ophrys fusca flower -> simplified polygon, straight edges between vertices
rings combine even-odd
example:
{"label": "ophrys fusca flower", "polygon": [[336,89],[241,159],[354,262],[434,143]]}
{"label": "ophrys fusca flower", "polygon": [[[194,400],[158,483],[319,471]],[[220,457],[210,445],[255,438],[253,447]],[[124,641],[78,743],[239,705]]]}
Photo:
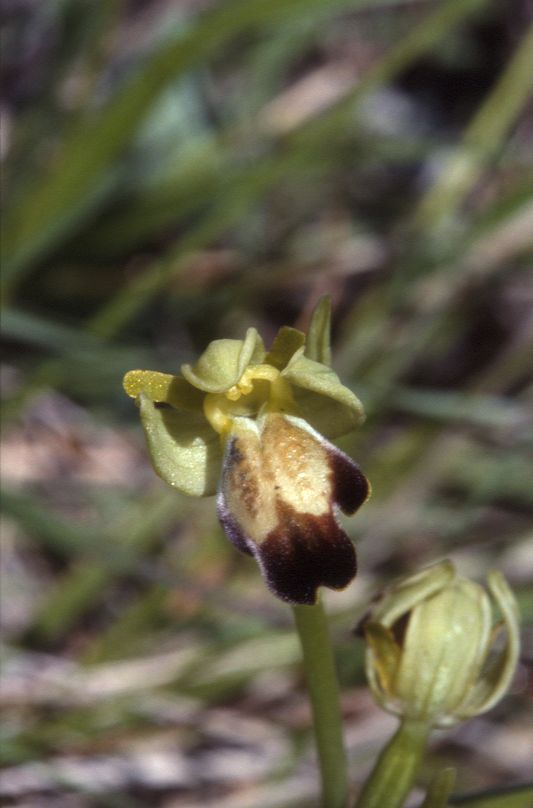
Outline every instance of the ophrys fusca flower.
{"label": "ophrys fusca flower", "polygon": [[286,327],[280,329],[269,352],[255,329],[249,328],[244,340],[219,339],[210,344],[194,366],[183,364],[180,376],[137,370],[125,375],[124,390],[138,401],[152,462],[157,473],[166,481],[188,495],[205,496],[218,492],[218,514],[225,531],[237,548],[255,557],[272,592],[286,601],[301,604],[314,604],[319,586],[343,589],[356,575],[356,558],[353,544],[337,521],[337,510],[353,514],[369,496],[369,484],[355,462],[328,441],[352,431],[364,418],[362,405],[329,366],[329,300],[323,299],[314,311],[308,334]]}

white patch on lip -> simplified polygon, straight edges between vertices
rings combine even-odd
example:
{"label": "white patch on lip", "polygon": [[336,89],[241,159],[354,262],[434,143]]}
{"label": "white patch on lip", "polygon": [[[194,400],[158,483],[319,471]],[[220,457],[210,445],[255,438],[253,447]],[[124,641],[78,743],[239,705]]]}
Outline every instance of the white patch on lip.
{"label": "white patch on lip", "polygon": [[318,516],[330,512],[332,501],[332,478],[327,449],[314,430],[303,428],[305,422],[301,419],[276,413],[267,413],[256,423],[250,419],[234,419],[233,434],[228,443],[222,481],[222,490],[227,510],[231,512],[245,535],[260,545],[279,523],[278,505],[280,501],[295,512]]}

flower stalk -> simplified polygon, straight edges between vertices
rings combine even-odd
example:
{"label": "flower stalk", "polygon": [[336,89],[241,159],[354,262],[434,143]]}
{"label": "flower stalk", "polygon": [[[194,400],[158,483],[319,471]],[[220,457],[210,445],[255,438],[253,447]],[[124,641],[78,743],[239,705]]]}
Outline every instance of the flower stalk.
{"label": "flower stalk", "polygon": [[411,789],[422,762],[431,726],[428,722],[404,719],[391,739],[381,752],[365,784],[357,802],[356,808],[401,808]]}
{"label": "flower stalk", "polygon": [[339,696],[339,688],[326,617],[321,601],[314,605],[308,606],[293,606],[293,613],[303,653],[303,662],[312,711],[314,732],[319,761],[322,786],[322,808],[345,808],[347,804],[348,788],[346,757],[343,738]]}

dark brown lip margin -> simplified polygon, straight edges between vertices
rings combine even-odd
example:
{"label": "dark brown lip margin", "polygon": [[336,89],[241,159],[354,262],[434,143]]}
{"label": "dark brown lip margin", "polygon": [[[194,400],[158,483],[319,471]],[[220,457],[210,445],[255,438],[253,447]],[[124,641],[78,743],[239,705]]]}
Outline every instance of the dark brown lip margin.
{"label": "dark brown lip margin", "polygon": [[[366,501],[370,493],[369,483],[355,463],[346,455],[335,447],[328,445],[327,455],[331,473],[332,493],[331,509],[319,515],[297,512],[279,498],[277,505],[278,524],[259,545],[246,535],[227,506],[223,491],[218,492],[217,505],[218,518],[227,536],[240,551],[255,557],[258,562],[268,586],[275,595],[289,603],[307,605],[316,603],[319,586],[325,586],[337,590],[345,588],[357,574],[357,563],[354,545],[337,521],[334,510],[336,505],[345,513],[352,514]],[[227,457],[231,455],[232,448],[230,444]]]}
{"label": "dark brown lip margin", "polygon": [[227,536],[238,549],[256,558],[269,588],[276,596],[289,603],[310,605],[316,603],[319,586],[326,586],[332,589],[344,589],[357,574],[356,549],[331,512],[317,516],[307,513],[298,513],[283,503],[279,503],[280,519],[278,525],[259,546],[244,534],[236,520],[228,509],[223,494],[218,495],[218,517]]}
{"label": "dark brown lip margin", "polygon": [[318,587],[323,586],[335,589],[344,589],[355,576],[357,571],[356,553],[353,543],[339,525],[333,512],[316,515],[296,512],[284,503],[279,503],[280,519],[278,525],[259,546],[245,536],[237,522],[227,508],[223,494],[219,494],[218,503],[218,516],[225,532],[238,549],[256,557],[268,586],[275,595],[289,603],[310,605],[316,603]]}
{"label": "dark brown lip margin", "polygon": [[338,524],[332,512],[319,515],[297,513],[288,509],[276,529],[272,531],[258,549],[257,556],[269,587],[279,597],[291,603],[310,605],[316,603],[319,586],[325,586],[336,590],[345,588],[355,576],[357,571],[356,553],[353,543]]}

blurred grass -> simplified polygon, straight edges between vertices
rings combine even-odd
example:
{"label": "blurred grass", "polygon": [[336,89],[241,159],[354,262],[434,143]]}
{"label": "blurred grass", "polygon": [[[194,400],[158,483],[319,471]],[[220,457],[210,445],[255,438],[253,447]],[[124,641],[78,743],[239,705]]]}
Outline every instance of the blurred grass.
{"label": "blurred grass", "polygon": [[249,27],[269,24],[273,18],[281,16],[283,21],[292,14],[300,15],[318,0],[257,0],[252,4],[245,0],[230,0],[205,13],[190,31],[167,44],[163,42],[127,86],[110,100],[95,122],[88,121],[85,110],[62,146],[60,154],[37,191],[30,189],[28,198],[23,197],[14,213],[14,226],[6,225],[7,241],[4,259],[4,278],[8,283],[13,274],[18,275],[69,230],[108,191],[110,177],[103,176],[117,158],[166,85],[208,58],[230,38],[235,37]]}
{"label": "blurred grass", "polygon": [[[348,592],[327,596],[342,683],[353,778],[357,782],[388,731],[364,687],[361,643],[350,634],[371,596],[392,577],[450,554],[465,573],[481,578],[494,565],[503,568],[517,592],[526,625],[524,659],[511,695],[481,723],[483,750],[469,725],[435,744],[435,753],[458,767],[457,795],[518,782],[527,776],[523,718],[530,707],[532,531],[532,348],[533,173],[530,147],[533,31],[524,2],[307,0],[97,4],[66,0],[56,4],[14,4],[6,17],[3,257],[3,567],[5,799],[76,799],[73,805],[312,805],[315,787],[308,758],[309,728],[290,613],[266,595],[253,562],[237,555],[218,529],[212,500],[193,502],[164,487],[149,470],[134,409],[121,393],[121,375],[135,365],[173,371],[218,336],[239,336],[254,323],[269,341],[281,323],[302,327],[320,293],[331,293],[334,303],[334,365],[366,404],[366,426],[342,442],[373,480],[374,498],[346,527],[359,544],[360,576]],[[137,749],[155,761],[152,773],[133,763]],[[85,773],[101,762],[113,773],[90,779]],[[228,770],[228,754],[237,748],[244,762]],[[246,758],[256,748],[264,768]],[[245,800],[252,783],[262,798]]]}

